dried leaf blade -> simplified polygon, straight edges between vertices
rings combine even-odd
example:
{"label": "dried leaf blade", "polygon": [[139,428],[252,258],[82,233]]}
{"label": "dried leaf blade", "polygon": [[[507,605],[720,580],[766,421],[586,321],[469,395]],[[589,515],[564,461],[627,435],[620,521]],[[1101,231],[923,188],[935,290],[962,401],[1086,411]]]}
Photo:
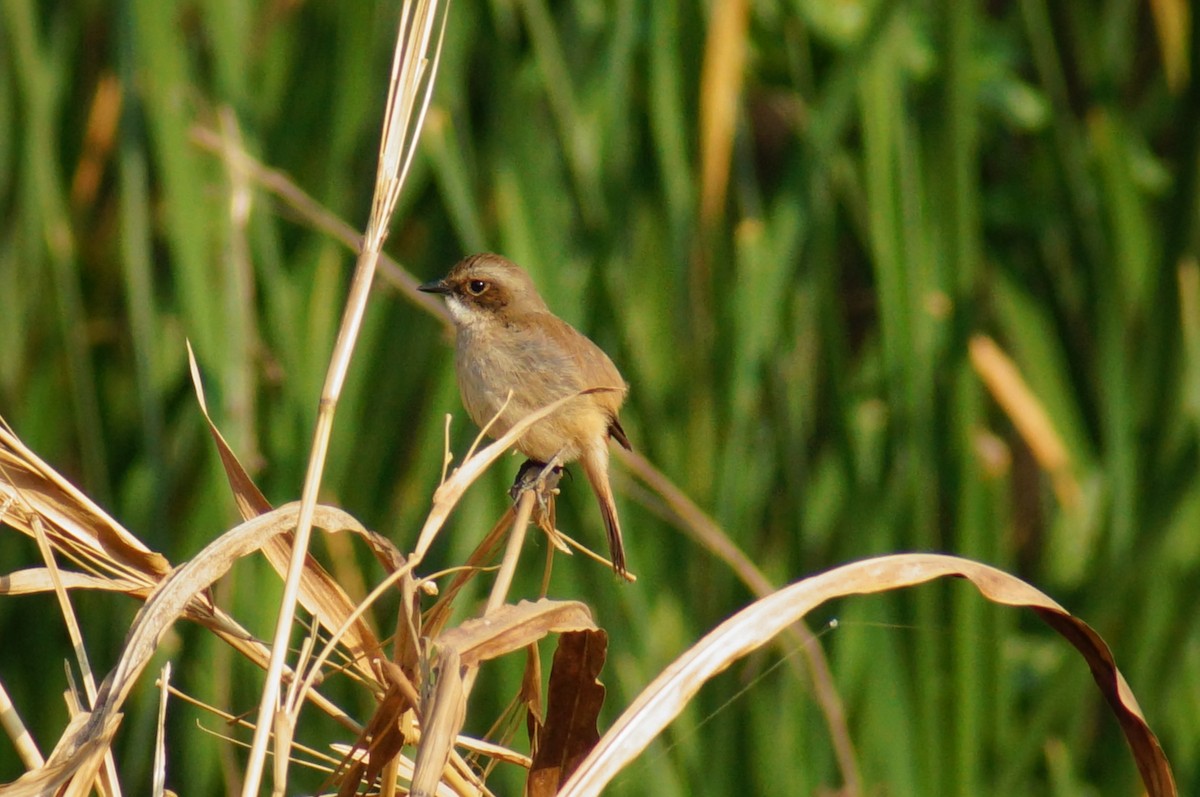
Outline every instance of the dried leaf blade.
{"label": "dried leaf blade", "polygon": [[602,630],[563,633],[555,652],[550,678],[545,722],[537,725],[532,762],[526,788],[527,797],[553,797],[563,781],[570,776],[599,740],[597,721],[607,692],[598,677],[606,659],[608,635]]}
{"label": "dried leaf blade", "polygon": [[541,599],[504,605],[482,617],[466,621],[459,626],[440,635],[436,640],[437,648],[457,650],[464,667],[473,667],[484,661],[493,659],[527,646],[551,633],[597,630],[589,609],[582,602]]}

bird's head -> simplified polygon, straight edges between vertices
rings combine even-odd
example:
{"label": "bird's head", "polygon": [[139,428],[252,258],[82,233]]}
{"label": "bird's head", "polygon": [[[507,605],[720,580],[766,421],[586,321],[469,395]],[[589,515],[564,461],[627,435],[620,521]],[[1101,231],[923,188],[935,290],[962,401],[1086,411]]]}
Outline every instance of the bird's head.
{"label": "bird's head", "polygon": [[472,326],[503,321],[533,312],[546,312],[547,308],[528,274],[518,265],[496,254],[486,253],[468,257],[457,263],[444,278],[420,285],[418,289],[424,292],[444,295],[456,326]]}

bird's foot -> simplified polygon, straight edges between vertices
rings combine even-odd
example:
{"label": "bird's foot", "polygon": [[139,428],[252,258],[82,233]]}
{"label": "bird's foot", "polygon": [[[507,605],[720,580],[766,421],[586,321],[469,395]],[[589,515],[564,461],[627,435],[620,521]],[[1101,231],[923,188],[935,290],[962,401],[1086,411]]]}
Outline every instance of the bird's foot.
{"label": "bird's foot", "polygon": [[528,490],[535,490],[540,503],[544,506],[550,496],[557,494],[557,486],[565,469],[553,460],[549,464],[530,459],[525,461],[519,470],[512,486],[508,492],[513,501],[518,501],[522,493]]}
{"label": "bird's foot", "polygon": [[521,466],[510,490],[510,497],[517,502],[523,493],[532,490],[536,498],[536,504],[533,514],[533,521],[553,538],[557,535],[555,524],[554,498],[558,493],[558,484],[565,469],[554,457],[549,464],[530,459]]}

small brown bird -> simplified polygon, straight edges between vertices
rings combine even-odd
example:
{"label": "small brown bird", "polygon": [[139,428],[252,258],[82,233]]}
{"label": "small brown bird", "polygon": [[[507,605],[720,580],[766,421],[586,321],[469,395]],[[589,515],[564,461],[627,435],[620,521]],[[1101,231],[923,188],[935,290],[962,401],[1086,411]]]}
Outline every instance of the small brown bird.
{"label": "small brown bird", "polygon": [[508,398],[508,405],[488,430],[492,437],[502,436],[520,419],[563,397],[596,387],[603,390],[579,396],[534,425],[519,438],[516,448],[532,460],[543,465],[557,457],[560,464],[580,461],[600,505],[615,573],[627,577],[621,532],[608,475],[608,442],[611,437],[627,449],[632,449],[617,416],[628,387],[608,356],[596,344],[550,312],[527,273],[516,264],[496,254],[485,253],[469,257],[456,264],[445,278],[419,286],[420,291],[444,295],[456,328],[456,374],[463,402],[473,421],[482,427],[493,419]]}

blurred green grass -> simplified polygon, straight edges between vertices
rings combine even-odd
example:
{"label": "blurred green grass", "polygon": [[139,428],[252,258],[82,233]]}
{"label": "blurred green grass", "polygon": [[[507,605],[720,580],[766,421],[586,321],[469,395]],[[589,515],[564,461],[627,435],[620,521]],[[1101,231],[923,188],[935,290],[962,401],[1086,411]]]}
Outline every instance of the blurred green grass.
{"label": "blurred green grass", "polygon": [[[1200,500],[1196,339],[1197,155],[1200,142],[1200,26],[1194,13],[1181,50],[1163,46],[1155,16],[1181,2],[793,2],[747,5],[746,68],[737,92],[727,194],[712,219],[701,219],[702,109],[711,6],[684,2],[457,2],[453,4],[434,110],[387,249],[420,278],[439,275],[465,252],[494,248],[527,266],[556,310],[607,348],[633,387],[623,421],[635,445],[715,517],[778,584],[871,553],[937,549],[983,560],[1027,577],[1105,635],[1175,766],[1181,794],[1200,793],[1200,594]],[[27,442],[154,547],[178,561],[235,522],[235,512],[186,379],[184,338],[195,344],[217,422],[276,503],[298,495],[320,387],[352,257],[191,141],[193,125],[221,130],[355,226],[366,220],[397,4],[232,2],[51,4],[4,0],[0,33],[0,410]],[[831,607],[839,626],[824,635],[869,794],[1127,794],[1137,789],[1131,760],[1081,661],[1035,622],[989,606],[957,585]],[[454,412],[453,449],[461,453],[474,433],[458,403],[441,326],[385,289],[373,300],[337,419],[324,496],[408,546],[440,473],[443,412]],[[839,782],[825,730],[804,683],[758,658],[711,686],[656,750],[612,788],[616,794],[816,793]],[[613,714],[676,653],[749,599],[735,578],[629,497],[621,501],[637,586],[577,560],[558,564],[553,594],[586,599],[613,640],[608,677]],[[65,649],[40,598],[0,601],[0,675],[45,749],[61,730],[59,663]],[[991,335],[1013,358],[1068,449],[1079,499],[1067,507],[972,368],[966,345],[973,334]],[[255,680],[233,678],[227,653],[192,629],[179,629],[178,683],[235,711],[253,707]],[[514,463],[506,463],[467,497],[438,561],[459,562],[498,514]],[[170,769],[189,794],[222,794],[221,743],[202,737]],[[247,566],[224,588],[238,615],[265,635],[276,577]],[[81,597],[99,670],[112,658],[133,607]],[[579,483],[565,485],[559,524],[594,544],[601,525]],[[144,783],[146,721],[130,719],[121,749],[127,783]],[[35,559],[29,542],[0,534],[4,572]],[[16,757],[0,744],[0,781],[17,777]],[[182,708],[173,733],[196,735]],[[119,114],[107,137],[97,109]],[[533,555],[523,589],[537,590]]]}

